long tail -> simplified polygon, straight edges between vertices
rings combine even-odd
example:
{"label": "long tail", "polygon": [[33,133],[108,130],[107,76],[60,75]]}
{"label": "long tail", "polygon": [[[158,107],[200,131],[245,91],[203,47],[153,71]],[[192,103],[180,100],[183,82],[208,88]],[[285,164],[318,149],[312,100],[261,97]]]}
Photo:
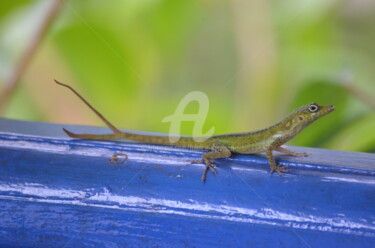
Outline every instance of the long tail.
{"label": "long tail", "polygon": [[63,127],[63,131],[69,136],[73,138],[83,139],[100,140],[126,139],[145,143],[158,144],[173,145],[178,146],[196,148],[206,148],[211,146],[210,141],[206,142],[194,142],[191,137],[180,137],[177,142],[172,142],[168,136],[149,135],[137,134],[133,133],[123,132],[118,129],[112,124],[101,114],[85,99],[75,90],[70,86],[62,83],[56,80],[54,80],[56,83],[69,89],[77,96],[98,116],[113,132],[112,134],[76,134],[69,131],[64,128]]}
{"label": "long tail", "polygon": [[112,124],[99,112],[83,97],[74,89],[70,86],[62,83],[58,81],[55,79],[54,81],[59,85],[63,86],[69,89],[70,90],[84,102],[101,120],[113,131],[113,134],[102,135],[84,134],[75,134],[65,129],[63,129],[67,135],[74,138],[89,139],[116,139],[120,137],[122,132],[118,129]]}
{"label": "long tail", "polygon": [[63,127],[63,131],[69,136],[73,138],[83,139],[100,140],[108,140],[121,139],[123,135],[122,134],[124,133],[116,134],[76,134],[67,130],[64,128]]}

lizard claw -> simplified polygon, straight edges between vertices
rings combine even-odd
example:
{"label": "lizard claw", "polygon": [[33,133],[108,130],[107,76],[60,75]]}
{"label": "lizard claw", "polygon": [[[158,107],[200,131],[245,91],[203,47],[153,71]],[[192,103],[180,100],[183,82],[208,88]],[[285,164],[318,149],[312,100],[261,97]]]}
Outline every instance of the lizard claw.
{"label": "lizard claw", "polygon": [[286,168],[286,167],[275,165],[277,166],[271,167],[270,175],[271,173],[272,175],[274,171],[275,173],[275,171],[280,175],[284,175],[284,172],[288,172],[291,171]]}

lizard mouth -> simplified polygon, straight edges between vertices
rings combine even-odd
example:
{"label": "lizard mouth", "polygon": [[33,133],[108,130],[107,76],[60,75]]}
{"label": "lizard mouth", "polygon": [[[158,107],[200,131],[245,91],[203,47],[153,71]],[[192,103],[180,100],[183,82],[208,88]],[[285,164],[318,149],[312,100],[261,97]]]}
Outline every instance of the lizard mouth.
{"label": "lizard mouth", "polygon": [[322,110],[323,110],[321,116],[327,115],[328,114],[334,111],[335,110],[335,106],[333,105],[329,106],[325,106]]}
{"label": "lizard mouth", "polygon": [[321,108],[319,112],[315,114],[313,114],[315,120],[316,119],[317,119],[326,115],[330,113],[335,110],[335,106],[331,105],[332,106],[321,106]]}
{"label": "lizard mouth", "polygon": [[329,112],[331,112],[335,110],[335,106],[333,105],[332,104],[329,108]]}

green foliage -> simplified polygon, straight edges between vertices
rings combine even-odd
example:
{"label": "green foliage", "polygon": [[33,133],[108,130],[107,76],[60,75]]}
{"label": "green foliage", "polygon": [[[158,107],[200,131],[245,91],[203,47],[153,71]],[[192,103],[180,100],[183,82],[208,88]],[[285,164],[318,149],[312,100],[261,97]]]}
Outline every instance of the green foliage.
{"label": "green foliage", "polygon": [[2,1],[0,11],[0,17],[3,18],[10,12],[15,10],[18,8],[22,7],[26,5],[31,1],[28,0],[19,0],[15,1]]}
{"label": "green foliage", "polygon": [[326,82],[312,82],[304,85],[297,93],[293,100],[290,111],[300,106],[315,102],[321,105],[335,105],[336,109],[334,112],[308,127],[308,129],[297,136],[292,140],[293,144],[303,144],[306,146],[314,146],[318,147],[323,145],[328,140],[332,137],[337,129],[336,122],[343,122],[348,100],[348,96],[345,90],[341,86]]}
{"label": "green foliage", "polygon": [[374,130],[375,124],[375,117],[374,113],[362,116],[356,119],[349,123],[340,130],[328,143],[325,147],[332,147],[339,150],[347,150],[369,152],[374,152],[375,142],[375,134]]}
{"label": "green foliage", "polygon": [[[104,125],[79,101],[71,102],[73,98],[68,92],[52,84],[54,78],[74,86],[113,123],[122,128],[156,132],[169,132],[169,124],[160,122],[164,117],[173,114],[180,100],[191,91],[202,91],[208,95],[210,102],[209,112],[203,132],[214,126],[217,133],[244,131],[264,127],[264,123],[275,122],[297,107],[312,102],[324,105],[336,105],[335,111],[312,125],[292,140],[289,144],[368,152],[375,151],[374,111],[340,84],[342,71],[347,70],[352,72],[355,86],[364,90],[375,97],[375,71],[373,67],[375,63],[374,4],[343,2],[338,0],[324,1],[261,1],[161,0],[110,0],[106,1],[65,1],[59,17],[52,26],[22,80],[21,84],[7,109],[5,117],[10,118],[98,125]],[[38,25],[48,0],[20,0],[0,2],[0,83],[5,82],[26,46],[31,40],[32,31]],[[182,125],[182,134],[191,135],[194,123],[187,122]],[[61,104],[78,108],[62,111],[56,118],[56,111]],[[192,103],[185,112],[198,113],[197,105]]]}

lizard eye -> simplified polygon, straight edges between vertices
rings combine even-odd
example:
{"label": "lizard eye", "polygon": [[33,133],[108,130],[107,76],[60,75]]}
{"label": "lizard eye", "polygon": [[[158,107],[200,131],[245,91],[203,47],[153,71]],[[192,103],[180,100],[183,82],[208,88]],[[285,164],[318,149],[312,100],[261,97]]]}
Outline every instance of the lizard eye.
{"label": "lizard eye", "polygon": [[309,109],[310,112],[313,113],[318,111],[319,110],[319,106],[317,104],[313,103],[314,104],[310,104],[308,109]]}

